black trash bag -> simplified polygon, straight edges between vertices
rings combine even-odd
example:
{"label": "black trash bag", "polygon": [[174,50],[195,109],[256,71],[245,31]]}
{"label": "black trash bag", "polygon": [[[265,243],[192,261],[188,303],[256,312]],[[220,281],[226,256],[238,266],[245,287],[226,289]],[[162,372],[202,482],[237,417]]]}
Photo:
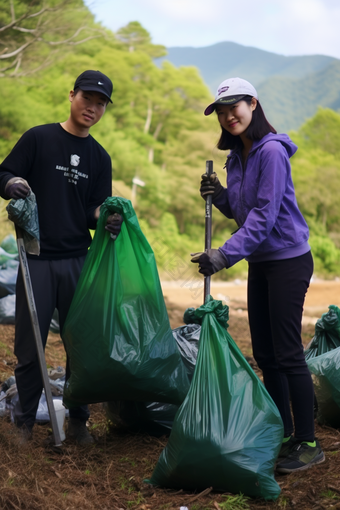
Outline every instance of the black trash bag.
{"label": "black trash bag", "polygon": [[108,419],[114,426],[132,432],[136,432],[145,433],[149,435],[158,437],[170,434],[171,428],[176,414],[178,410],[178,405],[155,402],[141,402],[119,401],[112,401],[104,404],[104,408]]}
{"label": "black trash bag", "polygon": [[[112,401],[105,404],[106,415],[112,424],[121,428],[126,428],[132,431],[144,432],[156,436],[167,435],[170,433],[174,419],[179,407],[173,404],[157,402]],[[189,381],[191,381],[194,371],[196,363],[201,326],[196,324],[189,324],[177,328],[172,331],[181,355],[183,363],[187,370]]]}
{"label": "black trash bag", "polygon": [[59,317],[59,313],[57,309],[55,309],[53,314],[49,329],[50,329],[50,331],[57,334],[58,333],[60,333]]}

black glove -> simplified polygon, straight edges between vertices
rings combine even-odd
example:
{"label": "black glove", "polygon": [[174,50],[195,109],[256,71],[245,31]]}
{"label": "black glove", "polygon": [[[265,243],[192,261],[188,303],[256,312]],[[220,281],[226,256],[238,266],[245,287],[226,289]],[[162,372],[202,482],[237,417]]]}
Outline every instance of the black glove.
{"label": "black glove", "polygon": [[199,272],[205,276],[210,276],[214,274],[224,268],[228,267],[228,262],[227,260],[218,249],[209,249],[205,252],[200,252],[191,254],[192,256],[191,262],[199,264]]}
{"label": "black glove", "polygon": [[7,184],[5,189],[5,193],[12,199],[24,199],[28,196],[30,192],[30,188],[28,184],[25,180],[18,178],[14,178],[9,180]]}
{"label": "black glove", "polygon": [[113,214],[108,216],[105,228],[111,235],[111,237],[115,239],[119,234],[121,230],[121,226],[123,222],[123,218],[119,213],[115,213]]}
{"label": "black glove", "polygon": [[219,180],[216,173],[212,173],[209,177],[206,173],[201,176],[202,181],[201,179],[200,193],[202,197],[206,200],[206,199],[208,195],[212,195],[214,199],[218,197],[223,191],[224,189]]}

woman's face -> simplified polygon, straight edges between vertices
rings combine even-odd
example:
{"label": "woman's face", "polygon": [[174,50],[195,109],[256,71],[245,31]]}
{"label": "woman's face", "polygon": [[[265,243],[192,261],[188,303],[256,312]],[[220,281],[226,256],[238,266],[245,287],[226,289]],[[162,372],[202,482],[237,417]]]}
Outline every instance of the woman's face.
{"label": "woman's face", "polygon": [[253,97],[250,106],[246,101],[242,100],[232,105],[219,105],[216,107],[216,111],[220,125],[227,131],[231,134],[235,136],[240,136],[245,133],[251,122],[252,118],[253,111],[255,110],[257,104],[257,100]]}

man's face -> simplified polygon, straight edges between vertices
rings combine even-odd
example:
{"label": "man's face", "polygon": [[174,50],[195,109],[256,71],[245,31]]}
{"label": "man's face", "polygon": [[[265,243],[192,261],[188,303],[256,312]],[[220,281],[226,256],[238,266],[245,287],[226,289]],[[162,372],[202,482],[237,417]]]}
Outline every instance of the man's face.
{"label": "man's face", "polygon": [[70,92],[69,99],[71,103],[71,118],[74,124],[83,129],[89,129],[99,121],[105,112],[108,100],[107,100],[106,96],[98,92],[84,91],[80,89],[76,94],[72,91]]}

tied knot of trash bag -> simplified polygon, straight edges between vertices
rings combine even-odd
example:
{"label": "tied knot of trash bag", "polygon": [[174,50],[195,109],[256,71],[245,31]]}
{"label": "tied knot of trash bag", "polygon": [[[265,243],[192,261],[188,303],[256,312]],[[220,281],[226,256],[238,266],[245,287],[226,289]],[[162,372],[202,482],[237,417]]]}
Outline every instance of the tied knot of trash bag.
{"label": "tied knot of trash bag", "polygon": [[116,213],[120,214],[125,221],[131,217],[135,216],[135,212],[131,204],[131,200],[116,196],[112,197],[107,197],[100,207],[100,214],[99,221],[105,223],[108,216]]}
{"label": "tied knot of trash bag", "polygon": [[219,324],[227,330],[229,325],[228,326],[229,314],[229,308],[227,305],[223,305],[222,301],[214,300],[212,296],[208,296],[204,305],[196,309],[194,308],[188,308],[184,313],[183,319],[186,324],[197,324],[201,325],[204,317],[207,314],[213,314]]}
{"label": "tied knot of trash bag", "polygon": [[319,331],[326,331],[338,328],[340,327],[340,309],[335,305],[329,305],[329,311],[323,314],[321,318],[316,321],[315,328],[315,334]]}
{"label": "tied knot of trash bag", "polygon": [[304,353],[307,361],[337,348],[340,347],[340,309],[335,305],[330,305],[328,312],[322,314],[321,318],[316,321],[315,328],[315,333],[312,339],[306,347]]}

